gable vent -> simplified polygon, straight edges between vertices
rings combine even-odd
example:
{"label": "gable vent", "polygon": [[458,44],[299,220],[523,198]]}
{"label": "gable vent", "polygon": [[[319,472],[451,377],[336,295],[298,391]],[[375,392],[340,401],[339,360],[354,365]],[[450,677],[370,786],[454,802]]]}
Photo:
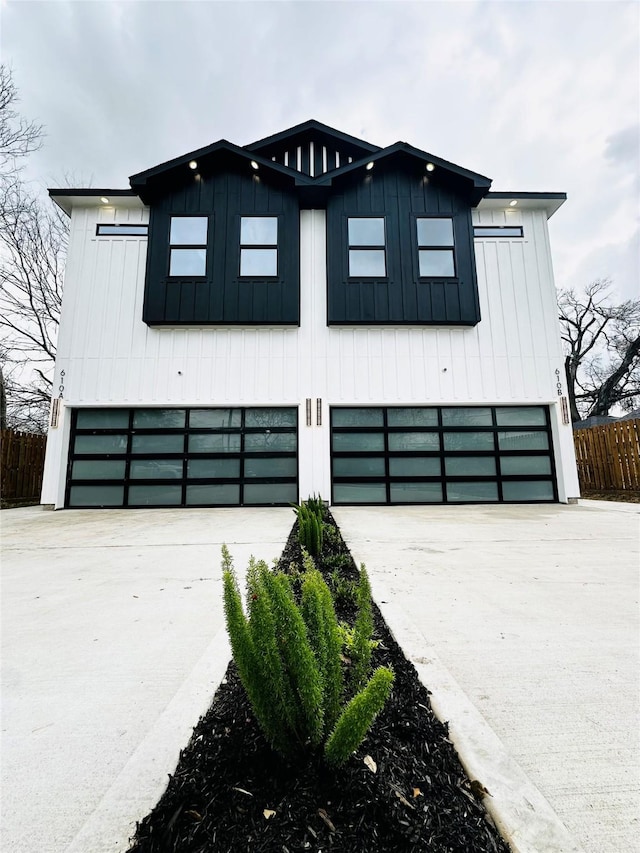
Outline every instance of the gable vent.
{"label": "gable vent", "polygon": [[321,141],[315,141],[311,140],[296,146],[292,146],[286,149],[282,149],[271,155],[271,160],[284,166],[312,177],[316,177],[327,173],[353,162],[353,157],[345,152],[331,146],[324,145]]}

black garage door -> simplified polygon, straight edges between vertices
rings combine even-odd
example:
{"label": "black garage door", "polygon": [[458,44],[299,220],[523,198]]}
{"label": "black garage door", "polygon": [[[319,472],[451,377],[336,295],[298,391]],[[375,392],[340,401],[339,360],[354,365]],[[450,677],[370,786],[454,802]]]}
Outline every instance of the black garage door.
{"label": "black garage door", "polygon": [[298,500],[297,412],[295,408],[260,408],[136,409],[78,409],[73,412],[66,499],[67,507],[220,506],[257,505],[287,505]]}
{"label": "black garage door", "polygon": [[395,407],[333,408],[331,412],[332,502],[336,504],[388,504],[526,502],[551,502],[557,499],[548,407],[540,406],[507,407]]}

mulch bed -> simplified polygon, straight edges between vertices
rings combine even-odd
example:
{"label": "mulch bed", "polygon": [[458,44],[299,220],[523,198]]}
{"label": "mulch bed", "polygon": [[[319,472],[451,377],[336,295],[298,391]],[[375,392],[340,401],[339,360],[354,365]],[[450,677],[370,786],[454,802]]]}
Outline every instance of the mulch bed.
{"label": "mulch bed", "polygon": [[[338,853],[508,853],[509,849],[483,807],[481,784],[466,777],[444,725],[433,714],[426,689],[390,634],[378,610],[374,606],[376,648],[373,653],[373,666],[390,665],[396,673],[392,695],[359,749],[341,769],[329,770],[316,755],[296,760],[282,758],[270,749],[257,725],[232,662],[207,714],[200,719],[160,802],[139,825],[129,853],[287,853],[332,851]],[[280,562],[284,566],[300,560],[296,521]],[[325,559],[347,551],[339,535],[322,553]],[[336,609],[341,620],[353,616],[348,600],[338,599]],[[342,578],[357,578],[354,561],[339,570]],[[375,772],[363,761],[369,755],[375,763]]]}
{"label": "mulch bed", "polygon": [[616,501],[635,503],[640,503],[640,491],[624,490],[590,491],[588,490],[582,493],[581,497],[584,499],[590,499]]}

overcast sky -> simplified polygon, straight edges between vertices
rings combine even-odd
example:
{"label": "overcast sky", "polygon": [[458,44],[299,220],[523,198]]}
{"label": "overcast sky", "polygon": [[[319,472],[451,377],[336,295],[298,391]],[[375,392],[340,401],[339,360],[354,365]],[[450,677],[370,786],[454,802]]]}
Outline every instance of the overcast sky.
{"label": "overcast sky", "polygon": [[92,0],[0,0],[2,59],[12,65],[23,114],[46,125],[46,146],[31,158],[27,175],[44,186],[60,186],[64,175],[72,175],[76,186],[127,187],[129,175],[222,138],[243,145],[312,118],[383,147],[399,140],[492,178],[494,190],[567,191],[569,198],[550,223],[557,286],[581,287],[598,277],[612,277],[620,297],[638,298],[640,159],[640,5],[636,2],[560,2],[531,0],[459,2],[304,0],[252,2],[179,2]]}

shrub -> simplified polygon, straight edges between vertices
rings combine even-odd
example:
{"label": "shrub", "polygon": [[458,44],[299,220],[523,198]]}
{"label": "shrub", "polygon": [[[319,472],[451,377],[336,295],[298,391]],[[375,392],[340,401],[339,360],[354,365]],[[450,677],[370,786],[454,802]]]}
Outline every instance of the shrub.
{"label": "shrub", "polygon": [[325,509],[323,500],[319,496],[309,498],[293,510],[298,518],[299,530],[298,534],[300,544],[311,556],[316,557],[321,554],[323,542],[323,521]]}
{"label": "shrub", "polygon": [[365,688],[354,696],[342,713],[333,731],[327,741],[324,752],[327,762],[334,765],[341,765],[357,749],[378,714],[384,706],[390,693],[394,678],[393,672],[385,667],[379,667],[374,673]]}
{"label": "shrub", "polygon": [[356,592],[358,610],[353,629],[353,637],[351,649],[351,656],[352,666],[350,674],[350,693],[354,694],[364,685],[370,671],[372,646],[371,639],[373,628],[373,621],[370,584],[365,566],[361,563],[360,577]]}
{"label": "shrub", "polygon": [[[304,748],[317,748],[326,740],[325,757],[332,765],[341,765],[362,741],[389,693],[394,673],[381,667],[343,709],[342,638],[328,584],[326,584],[308,553],[305,552],[300,604],[295,601],[290,580],[282,571],[270,571],[265,562],[251,560],[247,574],[247,615],[245,615],[235,573],[227,546],[222,547],[224,609],[233,655],[243,685],[263,733],[274,749],[286,754]],[[373,625],[369,600],[369,622],[360,614],[366,613],[365,592],[369,589],[364,568],[358,590],[360,609],[354,626],[354,646],[357,636],[361,645],[368,624],[372,627],[367,638],[368,655],[359,654],[359,678],[363,684],[370,669],[370,636]]]}

